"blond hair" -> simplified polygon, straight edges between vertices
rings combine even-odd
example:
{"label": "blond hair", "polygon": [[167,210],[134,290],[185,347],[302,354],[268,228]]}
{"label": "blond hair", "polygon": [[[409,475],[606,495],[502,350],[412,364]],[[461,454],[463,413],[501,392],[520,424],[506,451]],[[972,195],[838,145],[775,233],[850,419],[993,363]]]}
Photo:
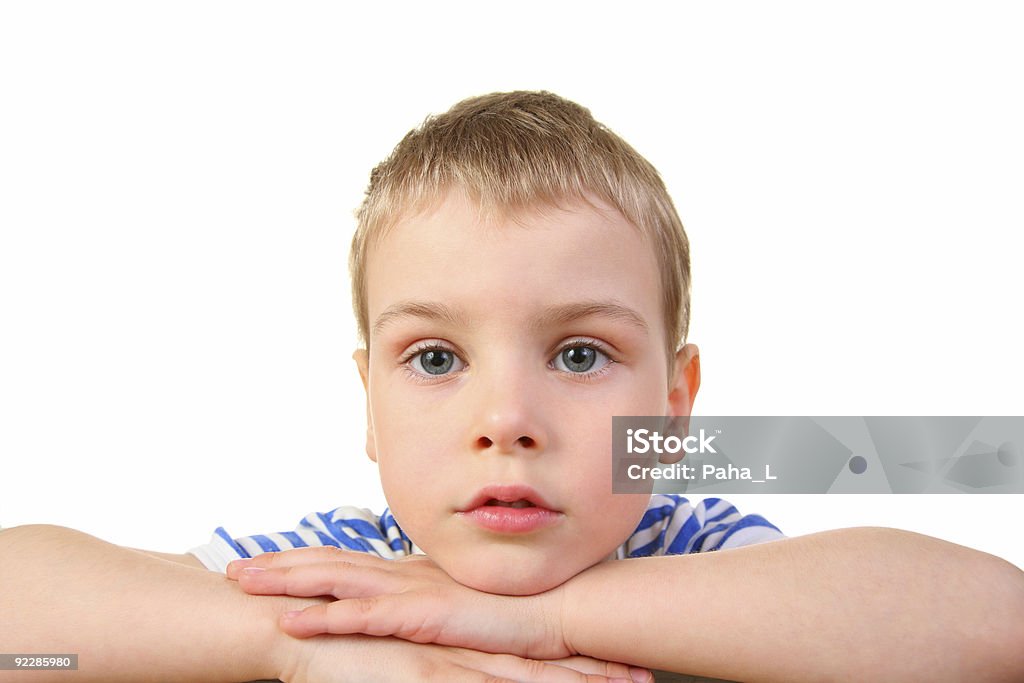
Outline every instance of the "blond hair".
{"label": "blond hair", "polygon": [[458,187],[474,200],[484,213],[505,213],[577,199],[590,203],[592,196],[615,208],[651,242],[659,265],[670,372],[676,352],[687,337],[690,311],[690,266],[688,239],[662,180],[653,166],[617,135],[595,120],[588,109],[548,92],[518,91],[467,98],[443,114],[427,117],[422,125],[408,133],[385,160],[373,169],[365,198],[356,214],[358,224],[350,255],[353,302],[361,342],[369,346],[369,326],[366,289],[366,255],[370,245],[401,219],[439,200],[447,191]]}

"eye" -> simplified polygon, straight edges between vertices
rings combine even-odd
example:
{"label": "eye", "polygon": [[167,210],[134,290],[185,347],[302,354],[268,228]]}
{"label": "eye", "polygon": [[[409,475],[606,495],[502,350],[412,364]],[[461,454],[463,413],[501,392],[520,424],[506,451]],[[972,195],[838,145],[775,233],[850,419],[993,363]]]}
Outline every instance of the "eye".
{"label": "eye", "polygon": [[554,367],[559,370],[579,374],[590,372],[595,369],[599,370],[606,366],[610,360],[606,354],[593,346],[576,344],[565,348],[558,353],[554,360]]}
{"label": "eye", "polygon": [[440,376],[450,373],[453,368],[457,371],[464,367],[464,362],[450,350],[438,347],[431,347],[419,351],[409,359],[408,364],[415,373],[431,376]]}

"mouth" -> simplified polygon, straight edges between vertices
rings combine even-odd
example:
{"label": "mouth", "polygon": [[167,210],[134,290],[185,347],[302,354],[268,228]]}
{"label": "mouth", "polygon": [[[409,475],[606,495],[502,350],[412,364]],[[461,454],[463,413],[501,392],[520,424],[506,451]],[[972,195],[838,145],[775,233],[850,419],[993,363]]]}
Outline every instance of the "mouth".
{"label": "mouth", "polygon": [[468,504],[456,511],[457,516],[469,524],[488,533],[505,536],[528,534],[552,527],[562,522],[566,515],[554,508],[540,494],[530,487],[516,484],[510,485],[489,486],[480,491]]}
{"label": "mouth", "polygon": [[509,502],[498,500],[493,498],[484,503],[483,507],[488,507],[492,506],[497,507],[504,507],[520,509],[530,507],[538,507],[528,500],[518,500]]}
{"label": "mouth", "polygon": [[510,485],[496,485],[488,486],[481,490],[464,506],[459,508],[458,512],[466,512],[480,508],[509,508],[513,509],[538,508],[558,512],[550,503],[533,488],[522,484],[512,484]]}

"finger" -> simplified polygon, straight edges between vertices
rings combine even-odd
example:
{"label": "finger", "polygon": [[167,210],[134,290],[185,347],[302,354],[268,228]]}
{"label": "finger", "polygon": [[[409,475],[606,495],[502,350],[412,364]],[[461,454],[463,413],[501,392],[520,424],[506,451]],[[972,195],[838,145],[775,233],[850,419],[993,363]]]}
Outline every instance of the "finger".
{"label": "finger", "polygon": [[510,621],[495,616],[494,606],[479,610],[480,605],[450,600],[440,593],[428,591],[389,592],[314,605],[302,610],[282,614],[279,623],[280,628],[292,637],[303,638],[319,634],[362,634],[376,636],[392,636],[416,643],[435,643],[494,653],[509,652],[543,657],[564,654],[564,649],[552,649],[537,646],[528,632],[514,627]]}
{"label": "finger", "polygon": [[424,604],[411,610],[401,596],[391,595],[375,596],[347,599],[312,606],[300,611],[282,613],[279,624],[283,631],[298,639],[324,633],[337,634],[351,634],[360,633],[377,636],[395,636],[415,642],[423,643],[434,642],[440,631],[440,626],[421,616],[425,611]]}
{"label": "finger", "polygon": [[249,567],[242,570],[238,576],[239,584],[246,593],[261,595],[288,595],[301,597],[330,596],[338,598],[357,598],[394,592],[400,589],[400,577],[379,568],[362,566],[346,561],[334,561],[275,568]]}
{"label": "finger", "polygon": [[427,675],[420,672],[422,681],[442,681],[446,683],[524,683],[518,680],[493,675],[478,670],[452,665],[439,670],[430,671]]}
{"label": "finger", "polygon": [[654,674],[647,669],[616,662],[610,662],[583,656],[575,656],[556,660],[546,660],[551,663],[566,667],[584,673],[598,674],[612,678],[623,678],[639,682],[648,683],[654,681]]}
{"label": "finger", "polygon": [[[364,671],[362,676],[356,676],[350,680],[374,680],[383,683],[406,683],[410,681],[448,683],[522,683],[514,679],[490,674],[468,663],[460,648],[451,648],[433,645],[412,644],[391,638],[378,638],[367,636],[351,636],[343,640],[347,643],[356,643],[358,665],[371,667]],[[334,666],[329,680],[349,680],[343,673],[351,671]],[[311,676],[310,680],[327,680],[321,677]],[[331,636],[322,637],[336,641]],[[374,656],[375,651],[383,656]]]}
{"label": "finger", "polygon": [[632,683],[627,667],[624,676],[609,676],[599,672],[583,672],[573,668],[562,666],[552,661],[526,659],[511,655],[497,655],[466,650],[467,665],[492,675],[532,683],[609,683],[609,681]]}
{"label": "finger", "polygon": [[228,578],[235,579],[244,567],[260,567],[264,568],[294,566],[342,560],[362,565],[372,565],[388,561],[371,554],[358,551],[347,550],[331,546],[314,546],[316,547],[298,548],[281,551],[262,553],[251,558],[235,560],[227,565],[226,573]]}

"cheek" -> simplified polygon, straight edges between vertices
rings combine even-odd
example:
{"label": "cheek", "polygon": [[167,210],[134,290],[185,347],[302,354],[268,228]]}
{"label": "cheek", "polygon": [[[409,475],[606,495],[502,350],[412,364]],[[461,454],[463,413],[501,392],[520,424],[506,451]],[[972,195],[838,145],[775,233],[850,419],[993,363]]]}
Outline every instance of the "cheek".
{"label": "cheek", "polygon": [[609,523],[602,521],[607,527],[606,534],[614,548],[623,543],[636,528],[648,506],[651,499],[649,494],[612,494],[605,507],[607,514],[606,520],[613,520]]}
{"label": "cheek", "polygon": [[405,530],[412,533],[408,523],[431,518],[430,501],[443,500],[446,483],[450,478],[450,468],[446,467],[445,459],[454,453],[453,434],[447,417],[439,411],[405,400],[399,392],[380,392],[374,397],[373,412],[375,443],[381,485],[390,509]]}
{"label": "cheek", "polygon": [[430,459],[431,453],[435,450],[438,437],[443,434],[446,416],[392,377],[378,378],[371,395],[371,411],[379,461],[388,468],[421,466]]}
{"label": "cheek", "polygon": [[596,545],[605,545],[608,552],[621,544],[636,527],[648,505],[650,494],[616,494],[612,492],[613,474],[611,419],[607,418],[607,426],[589,430],[585,441],[572,449],[572,465],[567,472],[565,491],[572,501],[573,512],[583,523],[582,535],[593,538]]}
{"label": "cheek", "polygon": [[621,368],[614,381],[609,383],[600,391],[595,393],[595,404],[590,406],[592,422],[595,415],[600,415],[610,420],[610,416],[662,415],[668,407],[668,388],[664,365],[664,361],[657,362],[653,359],[660,357],[648,352],[641,360]]}
{"label": "cheek", "polygon": [[578,528],[577,538],[581,541],[585,539],[586,549],[581,553],[586,553],[588,562],[593,563],[601,561],[625,542],[637,528],[650,501],[650,496],[645,494],[611,494],[609,480],[602,489],[607,493],[599,496],[595,495],[583,503],[584,507],[577,507],[577,519],[585,520]]}

